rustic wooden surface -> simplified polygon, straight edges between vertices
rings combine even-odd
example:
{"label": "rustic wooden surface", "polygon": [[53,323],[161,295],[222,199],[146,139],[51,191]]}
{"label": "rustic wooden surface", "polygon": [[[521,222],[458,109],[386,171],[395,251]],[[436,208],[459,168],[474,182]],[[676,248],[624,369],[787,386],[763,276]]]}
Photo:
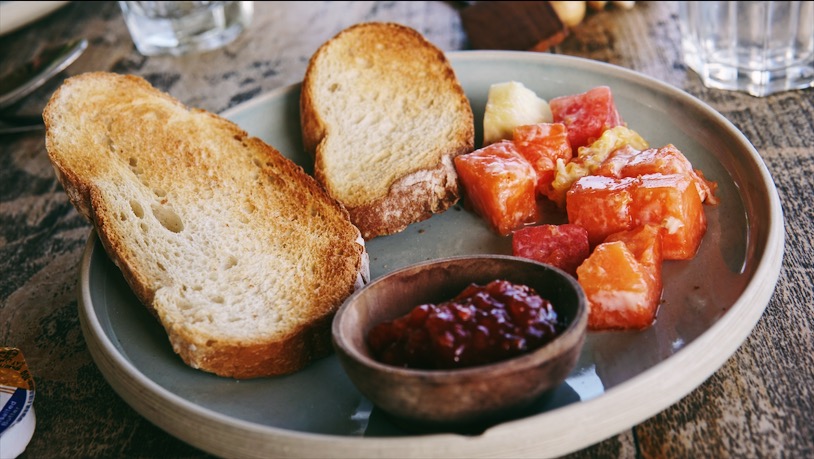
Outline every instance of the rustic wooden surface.
{"label": "rustic wooden surface", "polygon": [[[674,405],[631,429],[574,454],[570,457],[790,457],[814,457],[814,277],[812,237],[814,223],[814,89],[789,92],[762,99],[736,93],[706,89],[681,60],[675,2],[640,2],[631,10],[611,9],[591,15],[551,52],[590,58],[629,68],[672,84],[708,103],[736,125],[760,152],[777,185],[785,214],[786,253],[774,295],[759,323],[737,352],[701,386]],[[41,133],[0,137],[0,345],[20,347],[24,352],[37,382],[37,429],[24,457],[170,457],[195,458],[208,456],[167,434],[137,414],[113,392],[92,362],[79,327],[76,298],[79,262],[90,227],[69,204],[48,163]],[[88,52],[58,78],[14,108],[19,113],[37,114],[63,77],[87,71],[100,70],[139,74],[187,104],[218,112],[265,92],[301,80],[309,57],[320,44],[350,24],[371,20],[396,21],[415,28],[444,50],[469,49],[455,2],[373,2],[257,3],[252,27],[239,40],[223,49],[197,56],[144,58],[134,50],[116,2],[74,2],[45,19],[0,38],[0,75],[44,44],[77,37],[89,38]]]}

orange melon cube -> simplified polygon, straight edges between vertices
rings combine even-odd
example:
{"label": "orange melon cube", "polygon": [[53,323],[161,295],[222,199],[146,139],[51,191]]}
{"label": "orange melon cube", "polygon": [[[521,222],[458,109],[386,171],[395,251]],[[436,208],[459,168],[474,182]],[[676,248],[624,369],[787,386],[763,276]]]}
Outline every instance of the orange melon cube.
{"label": "orange melon cube", "polygon": [[655,320],[663,289],[662,272],[662,229],[655,225],[645,225],[609,236],[606,241],[598,245],[587,259],[577,269],[577,277],[586,294],[589,309],[588,328],[592,330],[621,330],[642,329],[651,325]]}
{"label": "orange melon cube", "polygon": [[688,175],[679,174],[663,175],[659,173],[641,176],[641,182],[632,193],[631,212],[634,225],[655,224],[665,229],[663,241],[663,257],[668,260],[688,260],[694,258],[707,228],[707,222],[702,202],[694,182]]}
{"label": "orange melon cube", "polygon": [[512,141],[501,141],[464,155],[455,156],[454,162],[463,187],[466,201],[473,211],[482,217],[494,231],[503,236],[509,235],[512,231],[538,219],[538,210],[535,191],[537,182],[537,175],[530,163],[518,152]]}
{"label": "orange melon cube", "polygon": [[589,175],[578,179],[566,194],[566,210],[569,222],[585,228],[588,234],[588,239],[592,247],[600,243],[610,234],[629,229],[633,226],[633,221],[630,211],[634,191],[638,180],[634,178],[618,178]]}
{"label": "orange melon cube", "polygon": [[700,170],[694,170],[688,159],[672,143],[659,148],[650,148],[640,151],[629,145],[618,149],[611,153],[595,171],[594,174],[615,177],[634,177],[651,174],[685,174],[692,179],[703,202],[712,205],[718,204],[718,199],[714,193],[717,188],[717,184],[706,179]]}
{"label": "orange melon cube", "polygon": [[663,247],[664,260],[688,260],[694,257],[706,232],[707,222],[700,196],[691,177],[685,174],[650,174],[637,177],[623,177],[587,176],[578,180],[567,193],[566,208],[569,222],[586,228],[592,246],[604,241],[610,234],[647,224],[654,224],[665,228]]}
{"label": "orange melon cube", "polygon": [[540,195],[545,195],[557,173],[557,160],[561,159],[566,163],[571,160],[573,154],[568,138],[567,127],[561,123],[540,123],[531,125],[524,125],[516,127],[513,132],[513,141],[519,153],[523,155],[533,166],[538,176],[537,188]]}

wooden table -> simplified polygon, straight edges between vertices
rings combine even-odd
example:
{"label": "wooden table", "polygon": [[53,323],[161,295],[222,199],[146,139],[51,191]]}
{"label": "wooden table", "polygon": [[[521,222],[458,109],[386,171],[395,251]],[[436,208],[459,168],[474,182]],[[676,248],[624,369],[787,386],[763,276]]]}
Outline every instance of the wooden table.
{"label": "wooden table", "polygon": [[[576,453],[571,457],[814,457],[814,271],[814,208],[814,90],[794,91],[763,98],[704,88],[696,75],[682,64],[675,2],[640,2],[631,10],[612,9],[591,14],[552,52],[589,58],[636,70],[682,89],[712,106],[740,129],[760,153],[776,183],[785,213],[786,252],[776,291],[757,326],[735,354],[702,385],[674,405],[632,428]],[[69,203],[47,159],[42,132],[0,137],[0,345],[22,348],[37,382],[37,430],[23,457],[207,457],[205,453],[170,436],[136,413],[110,388],[91,359],[77,320],[77,284],[79,263],[90,228]],[[90,41],[86,53],[65,72],[18,106],[17,113],[38,113],[63,77],[87,71],[100,70],[137,74],[191,106],[219,112],[268,91],[302,80],[308,58],[319,45],[347,26],[369,20],[395,21],[415,28],[445,51],[469,49],[456,3],[438,2],[257,2],[251,28],[235,42],[222,49],[196,56],[146,58],[135,52],[116,2],[73,2],[44,19],[0,38],[0,75],[45,44],[84,36]]]}

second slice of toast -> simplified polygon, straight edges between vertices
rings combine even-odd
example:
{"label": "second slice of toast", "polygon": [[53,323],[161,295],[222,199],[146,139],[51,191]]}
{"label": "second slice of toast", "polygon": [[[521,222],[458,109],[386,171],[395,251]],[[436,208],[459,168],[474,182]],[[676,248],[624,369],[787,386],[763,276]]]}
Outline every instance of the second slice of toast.
{"label": "second slice of toast", "polygon": [[314,174],[332,196],[344,204],[365,239],[401,231],[412,223],[423,220],[452,206],[459,198],[458,179],[452,159],[458,155],[472,151],[474,143],[474,126],[471,106],[445,54],[413,29],[393,23],[362,23],[344,30],[321,46],[311,59],[303,81],[300,104],[304,146],[315,158]]}

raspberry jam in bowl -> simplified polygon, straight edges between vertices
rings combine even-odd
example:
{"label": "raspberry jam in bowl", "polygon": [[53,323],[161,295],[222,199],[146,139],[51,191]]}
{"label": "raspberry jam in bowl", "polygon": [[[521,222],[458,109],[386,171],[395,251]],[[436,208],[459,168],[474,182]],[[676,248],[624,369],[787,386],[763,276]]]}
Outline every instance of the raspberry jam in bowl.
{"label": "raspberry jam in bowl", "polygon": [[466,431],[523,415],[525,409],[558,387],[576,365],[586,334],[587,308],[584,293],[574,277],[552,266],[517,257],[498,255],[478,255],[446,258],[417,264],[396,270],[373,281],[347,299],[335,316],[332,328],[334,347],[344,370],[360,392],[401,426]]}

